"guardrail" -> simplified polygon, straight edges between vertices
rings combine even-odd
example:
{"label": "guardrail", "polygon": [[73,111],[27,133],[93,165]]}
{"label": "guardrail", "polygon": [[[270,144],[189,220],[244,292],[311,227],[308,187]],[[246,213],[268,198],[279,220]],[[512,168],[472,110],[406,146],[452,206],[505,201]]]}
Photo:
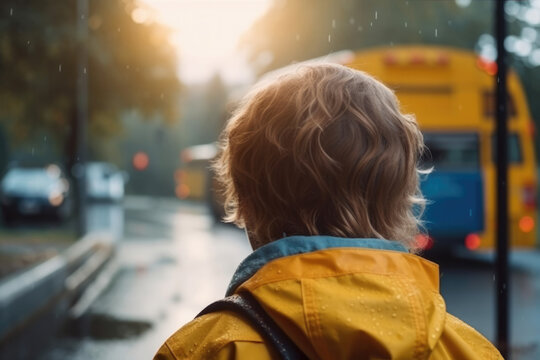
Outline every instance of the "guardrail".
{"label": "guardrail", "polygon": [[81,307],[79,300],[84,291],[96,278],[102,268],[113,256],[115,249],[115,244],[112,236],[105,234],[91,234],[78,241],[64,252],[42,263],[23,272],[7,278],[0,282],[0,358],[10,359],[27,358],[39,351],[57,332],[69,315],[70,311],[73,307]]}

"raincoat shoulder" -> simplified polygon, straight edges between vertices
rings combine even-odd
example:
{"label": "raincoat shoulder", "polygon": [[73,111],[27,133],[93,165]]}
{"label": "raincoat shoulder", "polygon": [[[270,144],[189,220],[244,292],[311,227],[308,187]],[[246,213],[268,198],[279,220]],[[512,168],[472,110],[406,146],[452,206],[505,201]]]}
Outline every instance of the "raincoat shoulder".
{"label": "raincoat shoulder", "polygon": [[277,359],[272,350],[268,349],[260,336],[249,324],[232,312],[222,311],[201,316],[187,324],[170,337],[160,348],[154,358],[156,360],[199,359],[217,359],[221,360],[242,359]]}
{"label": "raincoat shoulder", "polygon": [[[448,359],[470,360],[503,359],[496,348],[476,330],[446,312],[446,304],[439,291],[438,265],[404,251],[387,250],[391,246],[383,242],[344,242],[332,239],[321,249],[321,239],[298,238],[296,249],[308,247],[298,253],[291,253],[290,246],[294,239],[273,245],[265,250],[268,257],[262,260],[259,252],[238,268],[227,295],[237,292],[249,292],[275,322],[310,359],[332,360],[341,359]],[[276,358],[273,349],[267,347],[259,334],[245,320],[226,310],[202,316],[189,323],[168,339],[156,355],[156,359],[265,359]],[[365,246],[344,247],[348,243]],[[373,248],[364,248],[367,244]]]}

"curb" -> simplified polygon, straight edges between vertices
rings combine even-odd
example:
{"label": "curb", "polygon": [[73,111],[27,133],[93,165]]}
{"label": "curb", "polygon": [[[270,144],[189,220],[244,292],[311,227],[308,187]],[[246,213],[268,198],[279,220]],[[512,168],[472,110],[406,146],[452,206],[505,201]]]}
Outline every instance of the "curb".
{"label": "curb", "polygon": [[24,358],[29,356],[33,348],[37,350],[53,336],[67,318],[72,305],[78,301],[81,296],[97,277],[101,270],[114,255],[116,245],[111,235],[106,233],[94,233],[85,236],[62,253],[36,266],[7,278],[0,282],[0,358]]}

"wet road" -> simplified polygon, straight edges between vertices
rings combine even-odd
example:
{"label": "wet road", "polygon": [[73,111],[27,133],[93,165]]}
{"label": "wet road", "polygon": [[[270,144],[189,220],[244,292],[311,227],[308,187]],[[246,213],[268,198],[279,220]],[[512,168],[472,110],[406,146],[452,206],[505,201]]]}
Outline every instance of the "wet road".
{"label": "wet road", "polygon": [[[114,266],[117,271],[109,287],[90,308],[86,316],[72,326],[43,356],[43,360],[78,359],[150,359],[164,340],[183,324],[191,319],[207,304],[223,296],[227,285],[237,265],[251,251],[243,232],[226,225],[214,225],[202,206],[182,204],[173,200],[154,200],[142,197],[125,199],[124,208],[105,206],[95,208],[91,226],[96,229],[107,225],[120,237],[118,256]],[[493,261],[489,255],[462,254],[446,259],[437,259],[441,264],[441,290],[447,302],[448,311],[468,322],[490,339],[494,339],[494,296]],[[512,254],[512,282],[511,287],[513,359],[540,359],[540,252]]]}

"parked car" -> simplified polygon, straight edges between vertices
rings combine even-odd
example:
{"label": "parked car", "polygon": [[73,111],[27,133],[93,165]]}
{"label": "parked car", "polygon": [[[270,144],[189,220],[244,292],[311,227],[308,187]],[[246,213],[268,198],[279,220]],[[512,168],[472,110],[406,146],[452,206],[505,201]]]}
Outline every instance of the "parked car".
{"label": "parked car", "polygon": [[107,201],[121,201],[124,196],[124,189],[127,178],[127,173],[118,170],[115,165],[104,162],[91,162],[86,164],[86,182],[87,186],[86,190],[88,199],[92,200]]}
{"label": "parked car", "polygon": [[52,164],[44,167],[13,167],[8,170],[2,180],[0,186],[0,203],[2,211],[2,215],[5,223],[10,224],[17,218],[50,218],[61,221],[66,220],[71,213],[73,204],[71,196],[70,186],[69,182],[62,171],[59,166]]}

